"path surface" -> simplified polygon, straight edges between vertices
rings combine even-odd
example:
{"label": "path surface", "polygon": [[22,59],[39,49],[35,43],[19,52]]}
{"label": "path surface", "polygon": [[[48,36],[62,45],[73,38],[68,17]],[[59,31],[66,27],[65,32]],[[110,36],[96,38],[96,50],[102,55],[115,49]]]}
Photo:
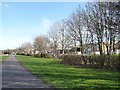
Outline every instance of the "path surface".
{"label": "path surface", "polygon": [[38,79],[23,67],[21,66],[14,56],[10,56],[7,60],[5,60],[2,66],[2,87],[5,88],[48,88],[52,87],[52,86],[45,84],[40,80]]}

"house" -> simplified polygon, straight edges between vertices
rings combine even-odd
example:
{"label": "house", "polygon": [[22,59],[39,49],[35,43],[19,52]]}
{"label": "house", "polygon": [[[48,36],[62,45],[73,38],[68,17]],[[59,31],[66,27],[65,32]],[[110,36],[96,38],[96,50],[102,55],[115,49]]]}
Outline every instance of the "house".
{"label": "house", "polygon": [[[87,56],[92,54],[99,55],[100,55],[99,47],[98,43],[90,43],[88,44],[84,44],[83,46],[83,55],[82,53],[81,52],[81,48],[79,46],[68,48],[64,50],[64,54],[72,54],[81,55],[82,54],[82,55]],[[63,54],[61,49],[57,49],[56,51],[52,50],[49,51],[49,53],[50,55],[55,57],[56,55],[56,57],[62,55]],[[104,42],[102,43],[101,44],[102,48],[102,52],[103,54],[107,54],[107,49],[106,45],[109,45]],[[116,54],[120,54],[120,42],[117,42],[115,45],[116,50],[115,51]],[[113,52],[112,50],[111,52]]]}
{"label": "house", "polygon": [[120,54],[120,41],[118,41],[115,45],[116,48],[115,53],[116,54]]}
{"label": "house", "polygon": [[[85,48],[83,49],[87,51],[84,51],[88,54],[96,54],[100,55],[99,48],[98,44],[97,43],[95,44],[88,44],[84,45]],[[120,54],[120,41],[118,41],[115,45],[115,52],[111,51],[111,54]],[[102,43],[101,44],[102,48],[102,52],[105,54],[107,54],[107,52],[106,43],[104,42]],[[110,46],[109,43],[108,46]],[[112,48],[113,48],[113,47],[112,46]],[[109,48],[108,47],[108,49],[109,49]]]}
{"label": "house", "polygon": [[2,55],[2,50],[0,50],[0,55]]}
{"label": "house", "polygon": [[[100,55],[99,48],[98,44],[96,43],[91,43],[87,44],[84,44],[83,47],[83,55],[87,55],[94,54]],[[69,51],[69,53],[74,54],[76,54],[81,55],[81,51],[79,47],[72,47]],[[106,48],[105,43],[100,44],[102,45],[102,49],[104,50],[102,50],[104,54],[107,54],[107,49]]]}
{"label": "house", "polygon": [[71,54],[76,54],[81,55],[81,51],[79,47],[71,47],[73,48],[69,49],[68,53]]}

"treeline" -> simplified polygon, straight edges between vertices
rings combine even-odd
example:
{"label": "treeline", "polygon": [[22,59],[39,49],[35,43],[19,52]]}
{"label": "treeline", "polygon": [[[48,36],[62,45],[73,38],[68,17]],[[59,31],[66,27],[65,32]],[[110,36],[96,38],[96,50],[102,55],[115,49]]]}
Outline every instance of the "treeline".
{"label": "treeline", "polygon": [[[36,37],[33,42],[33,44],[27,43],[24,44],[20,46],[21,51],[26,48],[26,51],[31,51],[29,50],[34,49],[34,51],[46,52],[51,50],[55,53],[58,53],[56,52],[59,48],[60,49],[62,50],[62,54],[64,54],[65,50],[70,48],[73,47],[79,46],[82,55],[84,53],[84,49],[87,47],[84,45],[91,44],[97,44],[99,49],[100,55],[103,55],[103,44],[102,46],[103,42],[107,50],[107,55],[109,55],[115,52],[116,46],[115,48],[115,43],[119,41],[120,37],[119,38],[120,32],[120,27],[119,22],[120,24],[120,17],[119,19],[120,13],[120,2],[90,2],[88,3],[83,3],[85,4],[84,7],[79,5],[69,17],[60,21],[61,22],[56,22],[51,26],[47,35],[43,35],[37,36]],[[91,47],[94,53],[94,47]]]}
{"label": "treeline", "polygon": [[[100,55],[103,55],[103,49],[102,44],[104,43],[107,49],[107,55],[112,54],[110,53],[115,52],[115,44],[120,38],[119,39],[120,31],[120,27],[119,22],[120,24],[120,17],[119,19],[120,13],[120,2],[94,2],[90,3],[87,3],[84,7],[78,6],[68,19],[65,19],[58,23],[53,24],[53,25],[50,30],[49,35],[53,45],[55,51],[58,47],[58,46],[63,50],[63,54],[66,48],[79,45],[82,54],[83,53],[85,46],[83,45],[89,44],[93,44],[97,43],[99,48]],[[94,50],[94,47],[92,47],[93,49],[91,50]]]}
{"label": "treeline", "polygon": [[[56,57],[58,53],[58,49],[59,51],[60,49],[62,56],[58,57],[62,59],[61,63],[66,64],[83,67],[102,68],[106,69],[110,69],[119,71],[120,69],[120,62],[119,57],[120,59],[120,54],[118,55],[112,55],[110,54],[114,54],[117,48],[120,48],[119,43],[118,45],[119,47],[116,47],[116,43],[120,42],[120,36],[119,38],[120,32],[120,27],[119,22],[120,24],[120,17],[119,19],[120,13],[120,2],[91,2],[87,3],[84,3],[85,5],[81,7],[80,5],[77,7],[69,17],[60,21],[56,22],[50,27],[48,32],[47,35],[42,35],[36,36],[32,44],[28,42],[27,42],[23,44],[18,48],[19,54],[29,55],[33,55],[36,57],[51,57],[49,53],[47,52],[51,52],[53,57]],[[97,44],[100,55],[91,55],[85,56],[83,55],[88,46],[86,45],[91,45],[90,49],[94,52],[96,51],[94,46],[96,45]],[[81,55],[77,55],[73,54],[74,55],[69,54],[65,55],[66,50],[68,50],[74,47],[79,47],[80,49]],[[105,55],[103,44],[105,45],[107,55]]]}

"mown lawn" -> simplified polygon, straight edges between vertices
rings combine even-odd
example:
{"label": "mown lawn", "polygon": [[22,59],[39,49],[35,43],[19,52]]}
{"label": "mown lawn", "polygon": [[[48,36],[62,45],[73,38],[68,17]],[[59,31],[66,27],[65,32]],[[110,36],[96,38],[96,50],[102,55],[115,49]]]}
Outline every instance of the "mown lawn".
{"label": "mown lawn", "polygon": [[28,56],[16,56],[18,60],[19,60],[21,64],[29,70],[35,75],[39,78],[56,87],[57,88],[77,88],[94,89],[99,89],[97,88],[107,89],[111,88],[116,89],[120,89],[120,82],[118,76],[119,78],[120,73],[116,72],[101,70],[92,69],[84,68],[75,68],[71,66],[68,66],[60,64],[59,63],[60,60],[53,59],[39,58],[35,58]]}
{"label": "mown lawn", "polygon": [[8,56],[4,56],[0,55],[0,64],[5,60],[9,57]]}

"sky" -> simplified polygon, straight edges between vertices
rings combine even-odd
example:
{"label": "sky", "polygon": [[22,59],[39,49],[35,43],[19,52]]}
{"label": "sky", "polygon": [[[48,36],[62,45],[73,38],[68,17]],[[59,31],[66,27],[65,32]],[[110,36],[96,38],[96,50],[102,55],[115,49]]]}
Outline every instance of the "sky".
{"label": "sky", "polygon": [[50,26],[57,21],[59,21],[68,17],[69,17],[72,12],[77,8],[80,3],[80,2],[44,2],[3,2],[1,7],[0,8],[2,8],[2,22],[0,22],[1,24],[2,30],[0,30],[0,50],[9,49],[13,49],[19,47],[22,43],[27,42],[33,42],[35,36],[40,35],[47,34],[48,31]]}

